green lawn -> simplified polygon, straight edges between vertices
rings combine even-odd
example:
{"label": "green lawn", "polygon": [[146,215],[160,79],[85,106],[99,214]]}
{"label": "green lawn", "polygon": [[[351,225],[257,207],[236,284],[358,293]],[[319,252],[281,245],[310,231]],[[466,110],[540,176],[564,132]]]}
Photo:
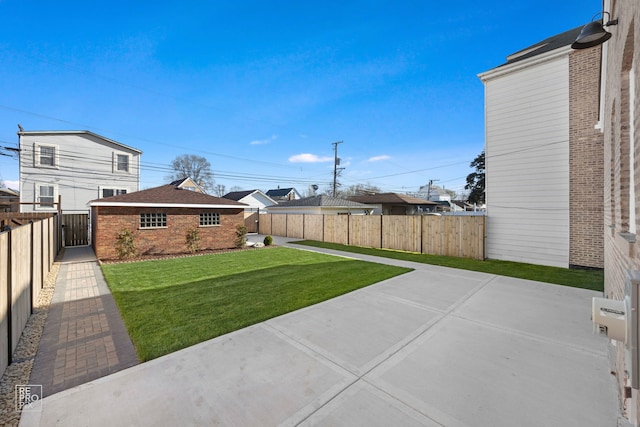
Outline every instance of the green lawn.
{"label": "green lawn", "polygon": [[369,248],[306,240],[304,241],[294,241],[289,243],[324,248],[409,261],[488,273],[551,283],[599,291],[604,291],[604,272],[600,270],[587,270],[569,269],[498,260],[477,260],[462,258],[430,255],[408,252]]}
{"label": "green lawn", "polygon": [[162,260],[103,265],[102,269],[141,360],[145,361],[306,306],[311,305],[407,272],[412,270],[282,247]]}

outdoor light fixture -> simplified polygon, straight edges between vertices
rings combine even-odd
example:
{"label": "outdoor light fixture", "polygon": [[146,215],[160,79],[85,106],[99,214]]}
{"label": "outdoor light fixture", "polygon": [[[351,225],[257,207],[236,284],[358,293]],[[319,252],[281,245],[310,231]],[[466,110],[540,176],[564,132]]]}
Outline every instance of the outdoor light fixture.
{"label": "outdoor light fixture", "polygon": [[[603,43],[609,39],[612,35],[603,28],[605,27],[618,24],[618,19],[610,20],[611,15],[607,12],[601,12],[594,15],[591,22],[584,26],[575,41],[571,44],[571,48],[576,49],[586,49]],[[600,20],[596,21],[594,20],[598,15],[602,15],[603,18],[605,13],[610,19],[603,25]]]}

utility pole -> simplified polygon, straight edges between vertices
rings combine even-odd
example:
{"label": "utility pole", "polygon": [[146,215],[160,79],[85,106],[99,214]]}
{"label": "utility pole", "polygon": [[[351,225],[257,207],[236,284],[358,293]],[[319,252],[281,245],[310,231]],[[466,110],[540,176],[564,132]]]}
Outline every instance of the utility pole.
{"label": "utility pole", "polygon": [[331,144],[334,146],[334,163],[333,186],[333,197],[336,197],[337,183],[337,178],[339,174],[345,168],[338,168],[338,167],[340,163],[340,159],[338,156],[338,145],[342,143],[344,141],[338,141]]}

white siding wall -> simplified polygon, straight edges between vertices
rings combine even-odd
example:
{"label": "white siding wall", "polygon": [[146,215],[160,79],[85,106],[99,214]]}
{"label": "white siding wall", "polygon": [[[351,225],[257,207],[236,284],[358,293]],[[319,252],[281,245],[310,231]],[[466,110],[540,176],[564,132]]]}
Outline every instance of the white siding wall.
{"label": "white siding wall", "polygon": [[487,237],[487,254],[488,258],[564,267],[569,266],[569,100],[568,55],[496,77],[485,82]]}
{"label": "white siding wall", "polygon": [[[125,189],[129,192],[139,191],[139,154],[135,152],[88,134],[54,134],[30,135],[26,134],[20,137],[20,186],[21,202],[37,202],[36,190],[41,183],[55,186],[56,194],[62,195],[62,210],[67,213],[80,212],[87,213],[89,209],[86,202],[101,197],[99,188],[112,188]],[[55,167],[39,167],[35,165],[37,160],[34,148],[39,145],[51,145],[55,147],[57,164]],[[114,170],[115,154],[131,154],[128,173]],[[56,210],[38,208],[31,205],[22,205],[22,212]]]}

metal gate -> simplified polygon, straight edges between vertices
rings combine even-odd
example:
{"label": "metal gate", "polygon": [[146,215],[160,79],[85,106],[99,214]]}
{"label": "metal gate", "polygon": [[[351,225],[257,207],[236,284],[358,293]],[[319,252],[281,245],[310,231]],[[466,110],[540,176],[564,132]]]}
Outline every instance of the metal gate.
{"label": "metal gate", "polygon": [[88,245],[89,241],[88,237],[89,223],[89,214],[62,214],[64,240],[65,246],[77,246]]}

